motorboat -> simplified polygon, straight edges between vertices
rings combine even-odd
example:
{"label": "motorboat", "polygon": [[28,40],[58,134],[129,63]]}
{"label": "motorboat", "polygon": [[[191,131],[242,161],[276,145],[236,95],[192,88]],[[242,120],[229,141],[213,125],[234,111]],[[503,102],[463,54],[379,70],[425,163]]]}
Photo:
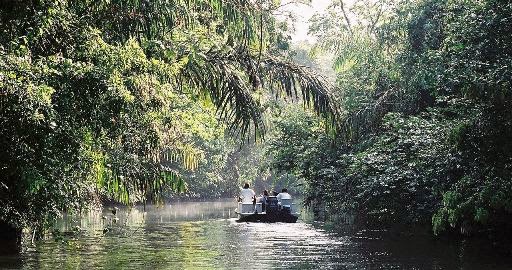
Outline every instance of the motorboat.
{"label": "motorboat", "polygon": [[295,205],[292,201],[292,199],[283,199],[279,202],[276,196],[268,196],[265,204],[253,202],[238,202],[238,207],[234,212],[238,214],[239,218],[236,222],[278,222],[295,223],[299,217],[299,213],[296,212]]}

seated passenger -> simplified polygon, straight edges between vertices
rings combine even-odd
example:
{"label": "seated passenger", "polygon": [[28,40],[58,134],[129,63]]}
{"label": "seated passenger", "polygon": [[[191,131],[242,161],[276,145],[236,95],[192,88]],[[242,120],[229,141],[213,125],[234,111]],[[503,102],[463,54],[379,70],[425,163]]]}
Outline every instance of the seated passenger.
{"label": "seated passenger", "polygon": [[282,199],[292,199],[291,195],[288,193],[286,188],[283,188],[281,193],[280,193],[275,197],[277,198],[279,203],[280,203]]}
{"label": "seated passenger", "polygon": [[242,190],[241,188],[241,190],[239,198],[241,198],[242,203],[254,203],[255,198],[255,194],[254,190],[250,189],[248,183],[245,183]]}
{"label": "seated passenger", "polygon": [[261,204],[265,204],[267,200],[269,195],[267,190],[264,190],[263,193],[263,195],[258,198],[258,202],[263,203]]}
{"label": "seated passenger", "polygon": [[260,198],[259,196],[258,202],[262,203],[262,208],[264,212],[266,210],[266,206],[268,198],[269,195],[267,190],[264,190],[263,194]]}

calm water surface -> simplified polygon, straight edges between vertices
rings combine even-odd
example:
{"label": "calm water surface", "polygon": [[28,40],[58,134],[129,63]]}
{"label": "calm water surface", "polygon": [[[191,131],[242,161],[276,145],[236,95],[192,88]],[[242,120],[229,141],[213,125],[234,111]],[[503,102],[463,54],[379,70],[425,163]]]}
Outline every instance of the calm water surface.
{"label": "calm water surface", "polygon": [[388,239],[382,231],[360,231],[348,233],[334,233],[321,223],[316,223],[305,218],[294,224],[237,223],[232,209],[237,205],[232,201],[188,202],[157,207],[151,206],[144,212],[142,207],[121,210],[116,214],[120,221],[113,223],[113,214],[108,211],[91,213],[81,218],[64,217],[56,227],[61,231],[79,231],[78,233],[44,240],[35,246],[28,246],[20,256],[0,257],[0,269],[462,269],[512,269],[511,259],[464,241],[447,243],[428,238],[412,239]]}

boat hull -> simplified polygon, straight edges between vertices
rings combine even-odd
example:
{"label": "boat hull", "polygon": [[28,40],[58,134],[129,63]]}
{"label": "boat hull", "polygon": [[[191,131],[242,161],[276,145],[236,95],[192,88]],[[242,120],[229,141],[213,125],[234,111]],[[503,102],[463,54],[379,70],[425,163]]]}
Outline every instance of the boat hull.
{"label": "boat hull", "polygon": [[260,213],[257,213],[253,214],[246,215],[242,214],[239,214],[239,218],[236,222],[265,222],[270,223],[279,222],[290,223],[294,223],[298,220],[298,216],[287,213],[272,214]]}

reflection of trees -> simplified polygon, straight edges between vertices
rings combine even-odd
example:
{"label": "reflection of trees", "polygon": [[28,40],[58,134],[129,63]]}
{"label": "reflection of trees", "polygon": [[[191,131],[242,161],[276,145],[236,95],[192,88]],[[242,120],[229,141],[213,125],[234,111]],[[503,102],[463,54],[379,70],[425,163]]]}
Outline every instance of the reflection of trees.
{"label": "reflection of trees", "polygon": [[[243,224],[237,224],[231,219],[211,219],[204,221],[185,221],[179,216],[189,212],[189,218],[195,217],[200,220],[201,213],[214,212],[221,216],[223,210],[234,205],[230,202],[186,203],[162,207],[146,206],[147,213],[139,207],[117,211],[119,222],[112,225],[107,233],[103,235],[103,229],[113,216],[109,209],[89,213],[80,218],[69,216],[59,221],[58,228],[63,232],[71,230],[79,223],[84,231],[76,237],[57,241],[50,239],[38,245],[36,249],[26,255],[31,260],[26,263],[28,268],[43,269],[89,269],[93,268],[122,269],[145,269],[149,268],[160,269],[231,269],[254,263],[255,258],[260,258],[272,253],[272,247],[264,244],[267,238],[266,229],[273,227],[264,223],[257,230],[249,229]],[[174,219],[177,210],[181,211]],[[260,263],[268,264],[264,261]]]}
{"label": "reflection of trees", "polygon": [[[110,220],[114,217],[110,210],[100,211],[92,211],[81,217],[66,216],[57,223],[56,228],[64,235],[78,225],[85,231],[77,235],[69,234],[66,238],[55,237],[39,244],[36,249],[28,252],[26,266],[38,269],[88,269],[92,268],[137,269],[147,268],[162,269],[195,269],[214,264],[222,249],[213,249],[227,234],[219,223],[187,222],[180,223],[170,220],[161,222],[160,218],[171,212],[169,208],[156,208],[149,206],[147,214],[137,208],[123,209],[117,212],[118,222],[110,225]],[[223,206],[223,204],[189,204],[185,208],[174,207],[185,212],[194,208],[197,210],[189,212],[195,216],[199,216],[201,211],[215,211],[214,207]],[[103,235],[103,229],[107,226],[111,227],[107,233]]]}

